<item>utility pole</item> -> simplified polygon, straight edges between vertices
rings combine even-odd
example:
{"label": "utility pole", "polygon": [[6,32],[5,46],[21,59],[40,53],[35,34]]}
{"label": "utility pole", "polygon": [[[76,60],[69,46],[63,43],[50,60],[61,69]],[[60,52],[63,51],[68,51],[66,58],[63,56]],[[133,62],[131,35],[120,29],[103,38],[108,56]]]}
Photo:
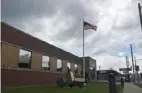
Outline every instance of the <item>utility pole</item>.
{"label": "utility pole", "polygon": [[126,56],[126,68],[129,68],[129,65],[128,56]]}
{"label": "utility pole", "polygon": [[126,74],[128,81],[130,81],[129,72],[129,59],[127,55],[126,58],[126,62],[127,74]]}
{"label": "utility pole", "polygon": [[134,84],[135,82],[135,76],[134,73],[135,75],[134,70],[134,66],[133,53],[132,44],[130,44],[131,54],[132,62],[133,72]]}
{"label": "utility pole", "polygon": [[142,16],[141,9],[142,5],[141,7],[140,3],[138,3],[139,15],[140,19],[141,29],[142,31]]}
{"label": "utility pole", "polygon": [[[134,64],[135,67],[135,74],[136,72],[136,57],[134,55],[134,59],[135,65]],[[136,80],[137,80],[137,79],[136,78]]]}
{"label": "utility pole", "polygon": [[139,75],[136,67],[137,65],[136,57],[134,55],[135,65],[135,71],[137,75],[137,78],[139,84]]}

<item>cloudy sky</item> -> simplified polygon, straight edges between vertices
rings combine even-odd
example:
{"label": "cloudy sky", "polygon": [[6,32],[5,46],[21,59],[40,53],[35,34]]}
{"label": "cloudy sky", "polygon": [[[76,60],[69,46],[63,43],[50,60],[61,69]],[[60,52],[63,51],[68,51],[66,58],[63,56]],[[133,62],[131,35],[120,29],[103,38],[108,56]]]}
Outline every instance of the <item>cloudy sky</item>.
{"label": "cloudy sky", "polygon": [[[139,1],[142,5],[142,0],[2,0],[1,5],[1,20],[19,29],[23,30],[23,31],[43,40],[58,47],[70,52],[73,54],[82,57],[82,27],[83,29],[82,23],[83,19],[90,23],[99,26],[96,32],[92,30],[85,30],[85,56],[90,56],[97,60],[97,65],[102,67],[100,69],[108,69],[113,68],[117,70],[121,67],[125,67],[125,55],[129,56],[130,65],[131,65],[130,48],[130,44],[133,44],[134,55],[139,59],[142,59],[142,32],[141,30],[137,4]],[[137,64],[141,66],[141,72],[142,70],[142,60],[137,60]]]}

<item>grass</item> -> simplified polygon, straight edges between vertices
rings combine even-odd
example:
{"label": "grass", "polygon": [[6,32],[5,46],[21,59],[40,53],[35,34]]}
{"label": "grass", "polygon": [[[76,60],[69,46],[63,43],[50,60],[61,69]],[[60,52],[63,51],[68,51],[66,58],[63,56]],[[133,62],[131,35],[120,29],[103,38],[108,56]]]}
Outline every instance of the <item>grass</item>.
{"label": "grass", "polygon": [[123,88],[120,88],[118,91],[118,93],[123,93]]}
{"label": "grass", "polygon": [[[89,83],[86,87],[82,88],[75,87],[71,88],[67,87],[61,88],[57,86],[44,86],[28,87],[20,87],[12,88],[8,88],[3,91],[3,93],[109,93],[108,86],[108,84],[104,83],[91,83],[90,85]],[[121,86],[119,85],[117,85],[117,90],[119,91],[121,90]]]}

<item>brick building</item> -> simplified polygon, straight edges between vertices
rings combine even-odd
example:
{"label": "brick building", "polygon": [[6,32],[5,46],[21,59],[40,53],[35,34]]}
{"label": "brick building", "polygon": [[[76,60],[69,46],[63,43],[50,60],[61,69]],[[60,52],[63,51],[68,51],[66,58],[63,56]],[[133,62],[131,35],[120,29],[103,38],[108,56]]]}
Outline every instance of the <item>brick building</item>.
{"label": "brick building", "polygon": [[82,62],[79,57],[76,56],[70,53],[65,51],[45,42],[40,40],[13,27],[8,25],[8,24],[1,22],[1,69],[1,73],[2,86],[20,86],[35,85],[54,84],[55,84],[57,79],[64,76],[64,74],[67,70],[67,66],[70,67],[74,74],[80,75],[81,74]]}
{"label": "brick building", "polygon": [[[18,86],[37,85],[55,84],[57,79],[63,77],[64,77],[66,70],[67,72],[67,67],[69,67],[75,75],[80,77],[83,76],[82,73],[82,67],[83,62],[82,58],[81,58],[54,46],[48,43],[30,35],[9,25],[5,23],[1,22],[1,77],[2,85],[3,87]],[[95,80],[97,79],[96,70],[96,60],[93,59],[89,57],[85,57],[86,61],[86,71],[89,75],[90,80]]]}

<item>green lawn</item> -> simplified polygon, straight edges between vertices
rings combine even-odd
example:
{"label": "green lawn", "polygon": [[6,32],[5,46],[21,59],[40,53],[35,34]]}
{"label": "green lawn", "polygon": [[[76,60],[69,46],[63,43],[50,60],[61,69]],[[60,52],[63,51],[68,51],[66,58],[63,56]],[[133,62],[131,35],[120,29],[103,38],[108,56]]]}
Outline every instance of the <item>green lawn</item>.
{"label": "green lawn", "polygon": [[[91,84],[88,84],[86,87],[82,88],[75,87],[71,88],[67,87],[61,88],[57,86],[42,86],[30,87],[26,87],[12,88],[8,88],[3,91],[3,93],[109,93],[108,86],[108,84],[102,83],[96,83]],[[117,85],[117,90],[118,90],[120,91],[121,89],[120,85]],[[118,93],[122,93],[120,92],[118,92]]]}
{"label": "green lawn", "polygon": [[118,89],[118,93],[123,93],[123,88],[120,87],[120,89]]}

